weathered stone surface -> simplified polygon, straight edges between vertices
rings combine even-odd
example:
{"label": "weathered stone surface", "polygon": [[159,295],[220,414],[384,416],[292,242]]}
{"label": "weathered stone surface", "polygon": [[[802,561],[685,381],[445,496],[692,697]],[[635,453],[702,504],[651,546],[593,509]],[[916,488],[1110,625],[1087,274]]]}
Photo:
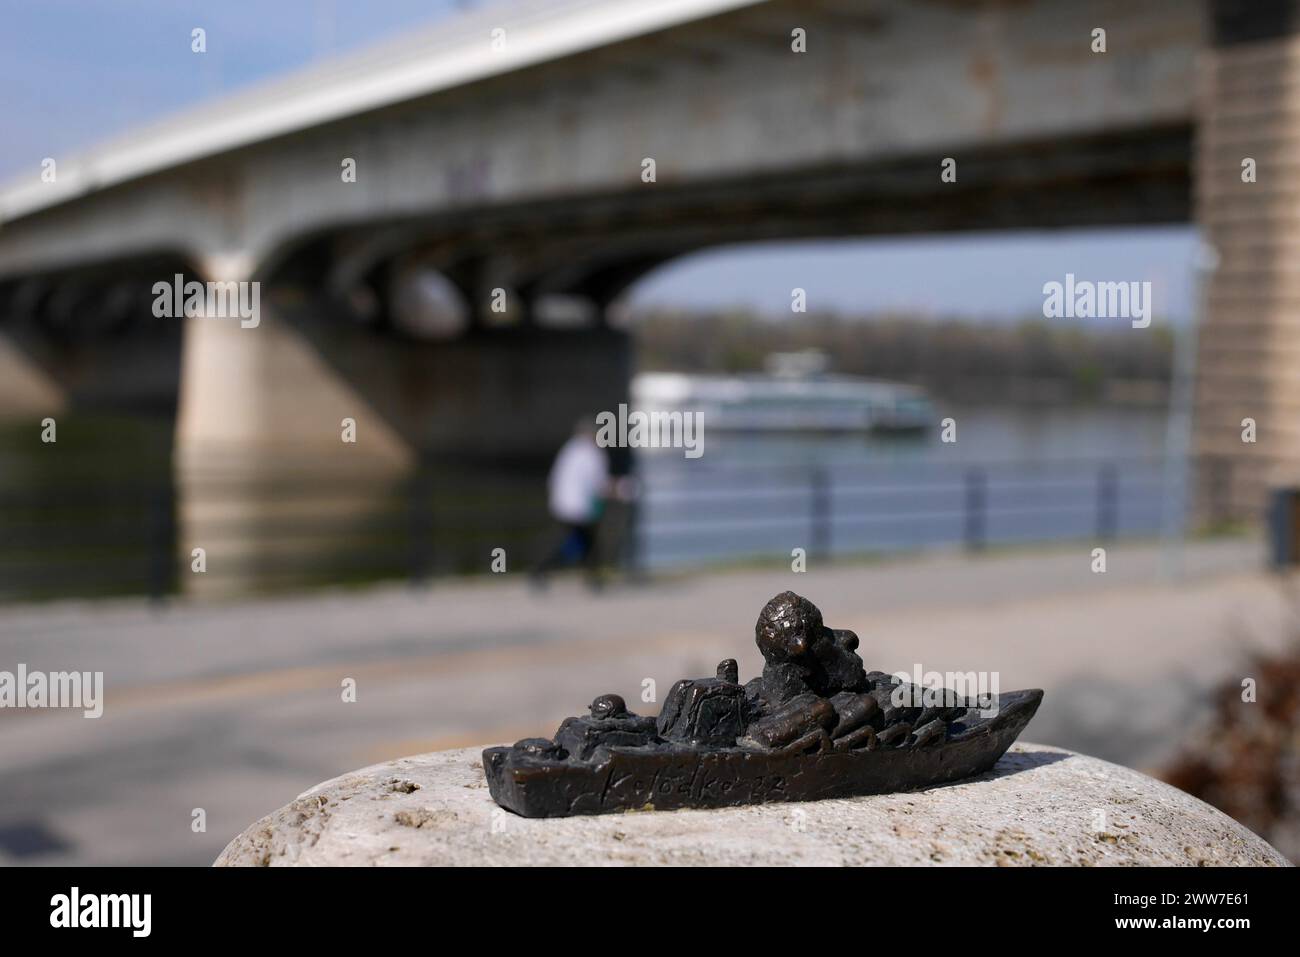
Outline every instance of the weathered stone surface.
{"label": "weathered stone surface", "polygon": [[216,865],[599,865],[603,864],[822,865],[1286,865],[1286,860],[1264,841],[1208,805],[1135,771],[1060,749],[1024,743],[1014,745],[989,774],[931,790],[789,804],[527,820],[497,807],[488,794],[479,747],[426,754],[377,765],[322,783],[247,829],[224,849]]}

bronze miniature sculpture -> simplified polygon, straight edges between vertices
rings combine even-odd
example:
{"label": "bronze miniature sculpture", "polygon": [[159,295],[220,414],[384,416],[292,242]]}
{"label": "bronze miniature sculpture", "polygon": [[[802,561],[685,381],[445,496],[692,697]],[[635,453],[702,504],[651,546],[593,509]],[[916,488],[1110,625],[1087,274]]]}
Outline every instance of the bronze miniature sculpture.
{"label": "bronze miniature sculpture", "polygon": [[566,718],[553,739],[531,738],[482,752],[490,793],[499,805],[528,818],[629,811],[706,808],[784,801],[799,801],[917,789],[983,773],[995,764],[1035,714],[1044,693],[1039,689],[1004,693],[994,701],[959,700],[947,688],[938,697],[881,672],[865,672],[854,632],[824,627],[821,612],[808,600],[787,590],[769,601],[758,618],[755,640],[765,660],[762,676],[740,686],[735,659],[720,662],[715,678],[680,680],[672,687],[657,719],[632,714],[618,695],[601,695],[592,703],[590,716]]}

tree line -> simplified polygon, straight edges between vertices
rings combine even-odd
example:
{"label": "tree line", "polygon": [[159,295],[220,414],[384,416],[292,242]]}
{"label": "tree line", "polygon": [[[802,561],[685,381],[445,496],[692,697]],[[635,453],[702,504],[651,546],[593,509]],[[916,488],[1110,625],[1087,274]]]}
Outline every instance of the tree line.
{"label": "tree line", "polygon": [[639,370],[727,373],[761,372],[770,353],[817,349],[829,356],[832,372],[888,379],[920,385],[936,396],[959,399],[1160,402],[1165,396],[1172,365],[1172,335],[1158,321],[1145,330],[1128,326],[1055,322],[1039,317],[1010,322],[992,322],[958,318],[937,319],[897,314],[857,317],[829,313],[807,314],[777,319],[742,311],[699,312],[652,310],[631,316],[630,328],[636,340]]}

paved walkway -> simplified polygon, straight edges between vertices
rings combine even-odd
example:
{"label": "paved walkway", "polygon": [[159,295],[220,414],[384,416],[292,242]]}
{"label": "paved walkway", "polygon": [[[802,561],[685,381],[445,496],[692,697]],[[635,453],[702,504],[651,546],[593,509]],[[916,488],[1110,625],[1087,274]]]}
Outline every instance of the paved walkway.
{"label": "paved walkway", "polygon": [[[762,664],[752,641],[752,623],[765,599],[789,586],[818,602],[832,625],[858,630],[869,668],[999,671],[1003,688],[1043,686],[1049,693],[1028,737],[1143,768],[1165,759],[1208,684],[1240,671],[1247,646],[1276,643],[1287,629],[1287,603],[1279,580],[1263,571],[1258,542],[1220,541],[1191,546],[1179,581],[1164,577],[1160,550],[1152,546],[1114,546],[1104,575],[1093,574],[1088,547],[813,568],[803,575],[762,570],[683,576],[591,595],[571,580],[535,595],[520,580],[454,582],[421,589],[397,586],[230,604],[67,603],[0,609],[0,669],[103,670],[108,684],[104,717],[86,721],[77,712],[0,712],[0,844],[43,837],[63,847],[20,858],[0,852],[0,863],[208,863],[235,833],[315,783],[354,768],[404,754],[546,734],[600,692],[619,692],[636,708],[653,714],[658,704],[639,705],[644,680],[652,679],[659,698],[678,676],[712,674],[718,659],[736,656],[746,679]],[[205,808],[207,832],[191,831],[191,811]],[[357,702],[343,703],[340,685],[355,678]]]}

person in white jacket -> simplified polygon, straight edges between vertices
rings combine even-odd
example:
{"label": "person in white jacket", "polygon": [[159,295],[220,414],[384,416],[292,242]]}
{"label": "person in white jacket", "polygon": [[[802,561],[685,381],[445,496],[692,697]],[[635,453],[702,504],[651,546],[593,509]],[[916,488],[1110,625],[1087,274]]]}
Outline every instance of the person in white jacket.
{"label": "person in white jacket", "polygon": [[573,434],[561,448],[551,469],[548,481],[549,507],[551,514],[564,528],[563,536],[555,548],[535,569],[532,576],[535,583],[544,584],[548,573],[559,566],[583,564],[590,584],[599,585],[596,562],[596,533],[611,486],[608,458],[605,452],[596,445],[594,419],[584,418],[577,425]]}

